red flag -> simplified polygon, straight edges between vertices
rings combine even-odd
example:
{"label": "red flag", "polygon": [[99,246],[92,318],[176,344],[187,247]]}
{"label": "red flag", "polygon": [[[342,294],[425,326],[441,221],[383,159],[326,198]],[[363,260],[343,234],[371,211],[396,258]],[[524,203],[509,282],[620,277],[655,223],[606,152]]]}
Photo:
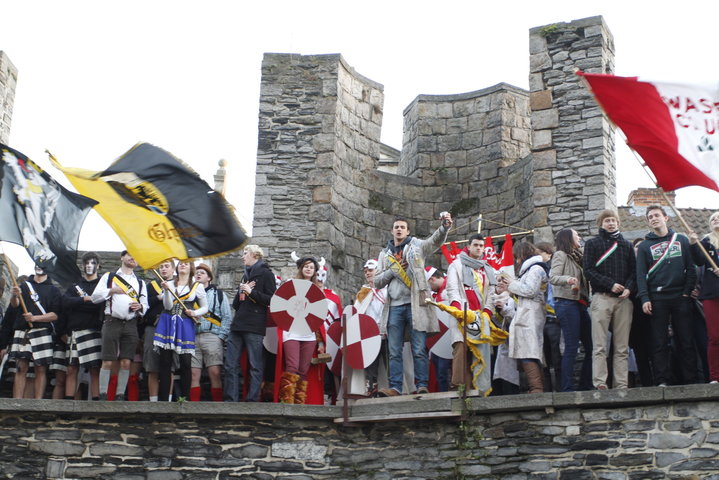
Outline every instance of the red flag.
{"label": "red flag", "polygon": [[502,247],[502,255],[501,259],[499,263],[499,268],[504,267],[513,267],[514,263],[513,252],[513,240],[511,234],[505,234],[505,241]]}
{"label": "red flag", "polygon": [[503,267],[512,267],[514,263],[513,254],[513,242],[511,234],[506,234],[504,244],[501,250],[501,257],[497,255],[497,253],[492,241],[492,237],[485,237],[485,249],[484,258],[495,270],[499,270]]}
{"label": "red flag", "polygon": [[451,264],[455,259],[455,258],[450,251],[447,246],[447,245],[443,244],[441,247],[441,250],[448,264]]}
{"label": "red flag", "polygon": [[489,237],[485,237],[485,241],[484,258],[490,266],[492,266],[495,270],[500,268],[499,257],[498,259],[496,251],[493,245],[492,237],[487,236]]}
{"label": "red flag", "polygon": [[636,77],[623,77],[577,72],[588,82],[595,97],[609,118],[624,132],[629,146],[639,153],[656,177],[658,185],[667,191],[696,184],[719,192],[719,91],[697,86],[641,81]]}

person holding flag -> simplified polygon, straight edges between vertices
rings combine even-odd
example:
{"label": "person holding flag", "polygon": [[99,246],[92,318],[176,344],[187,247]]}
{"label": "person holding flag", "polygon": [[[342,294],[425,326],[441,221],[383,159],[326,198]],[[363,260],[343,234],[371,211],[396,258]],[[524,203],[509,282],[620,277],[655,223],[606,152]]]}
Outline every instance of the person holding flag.
{"label": "person holding flag", "polygon": [[644,313],[651,316],[652,359],[655,383],[659,386],[666,386],[671,380],[669,364],[668,328],[671,321],[675,342],[679,349],[678,356],[683,384],[698,383],[699,380],[691,321],[691,292],[695,287],[697,279],[696,267],[692,259],[689,240],[667,226],[668,216],[660,205],[650,205],[646,211],[646,218],[651,230],[637,249],[636,269],[638,292]]}
{"label": "person holding flag", "polygon": [[[485,313],[490,320],[494,314],[494,305],[489,301],[489,297],[496,284],[496,275],[494,269],[484,260],[485,240],[481,234],[473,234],[468,240],[468,245],[448,268],[447,273],[447,284],[446,293],[451,306],[461,310],[465,307],[472,311]],[[474,358],[471,363],[473,366],[471,376],[467,370],[470,365],[470,351],[465,341],[465,334],[455,319],[452,328],[452,339],[453,355],[451,385],[455,389],[462,385],[468,387],[466,378],[470,380],[472,387],[487,395],[491,392],[491,372],[490,363],[491,349],[489,344],[485,343],[478,345],[476,351],[480,353],[480,358]],[[487,336],[490,332],[480,332]]]}
{"label": "person holding flag", "polygon": [[[163,300],[163,288],[156,278],[148,282],[148,309],[145,313],[143,321],[144,325],[144,329],[142,329],[142,365],[145,371],[147,378],[148,394],[150,402],[157,402],[159,398],[159,383],[160,361],[159,351],[155,349],[154,342],[156,327],[160,316],[164,309]],[[168,259],[157,266],[157,270],[161,278],[159,280],[169,281],[173,279],[175,275],[175,264],[172,259]]]}
{"label": "person holding flag", "polygon": [[191,380],[192,376],[191,363],[195,348],[195,323],[197,319],[206,313],[208,309],[205,290],[201,283],[195,281],[195,268],[193,263],[188,261],[180,261],[177,266],[177,275],[175,279],[161,282],[163,289],[163,301],[164,311],[160,315],[157,325],[153,342],[160,355],[159,370],[159,401],[169,401],[171,380],[175,352],[179,357],[180,385],[181,396],[188,400],[190,396]]}
{"label": "person holding flag", "polygon": [[11,306],[17,308],[22,304],[24,312],[15,317],[15,331],[9,357],[16,360],[17,369],[13,386],[13,398],[23,398],[30,360],[33,362],[35,374],[34,385],[34,394],[36,399],[43,399],[47,382],[47,368],[52,363],[54,340],[54,329],[53,322],[58,321],[58,315],[61,310],[62,295],[59,289],[54,285],[42,267],[35,265],[35,274],[30,276],[28,280],[20,285],[12,287]]}
{"label": "person holding flag", "polygon": [[[700,240],[695,232],[691,232],[689,236],[694,262],[702,268],[701,289],[698,298],[703,307],[708,338],[707,354],[709,367],[709,379],[711,383],[719,383],[719,270],[715,268],[719,263],[719,223],[719,212],[715,212],[709,218],[710,233]],[[703,246],[712,262],[701,252],[699,243]]]}

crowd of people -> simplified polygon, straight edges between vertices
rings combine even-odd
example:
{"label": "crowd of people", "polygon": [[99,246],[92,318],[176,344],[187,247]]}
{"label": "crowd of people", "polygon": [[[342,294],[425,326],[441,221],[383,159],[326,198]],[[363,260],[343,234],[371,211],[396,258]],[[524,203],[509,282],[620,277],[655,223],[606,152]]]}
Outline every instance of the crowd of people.
{"label": "crowd of people", "polygon": [[[328,327],[341,320],[343,307],[337,294],[325,286],[328,272],[323,260],[310,256],[296,259],[296,279],[314,283],[326,297],[329,311],[325,323],[311,334],[276,329],[268,312],[271,300],[282,281],[272,271],[259,245],[247,245],[243,251],[244,270],[240,284],[230,297],[213,284],[213,271],[207,264],[169,259],[157,267],[158,279],[146,282],[136,275],[137,263],[128,251],[121,252],[119,269],[101,274],[99,256],[91,251],[82,257],[82,277],[63,293],[39,266],[29,278],[19,278],[4,313],[0,343],[0,358],[7,356],[13,376],[13,398],[43,398],[52,378],[52,398],[106,400],[271,401],[298,404],[327,404],[345,396],[394,396],[463,389],[486,395],[657,386],[719,381],[719,211],[710,218],[710,233],[701,239],[692,231],[686,237],[669,228],[663,207],[649,206],[645,212],[650,233],[633,244],[621,235],[618,213],[607,209],[597,216],[598,234],[585,243],[571,227],[558,231],[554,243],[518,241],[513,247],[514,271],[496,270],[485,259],[485,239],[479,234],[471,235],[444,274],[426,261],[445,241],[454,221],[444,212],[438,228],[425,240],[412,236],[408,219],[397,217],[392,225],[391,238],[375,259],[368,259],[363,267],[365,283],[352,300],[357,312],[371,317],[380,329],[379,355],[364,369],[343,371],[350,377],[346,383],[328,351]],[[449,354],[429,349],[440,336],[448,336]]]}

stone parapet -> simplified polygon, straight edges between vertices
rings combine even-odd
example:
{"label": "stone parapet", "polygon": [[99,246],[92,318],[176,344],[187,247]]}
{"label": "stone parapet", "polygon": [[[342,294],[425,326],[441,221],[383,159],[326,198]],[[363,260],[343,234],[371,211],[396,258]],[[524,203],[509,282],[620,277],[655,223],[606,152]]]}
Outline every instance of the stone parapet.
{"label": "stone parapet", "polygon": [[493,479],[516,478],[530,479],[605,478],[628,480],[638,478],[712,478],[719,469],[719,426],[715,420],[719,399],[719,385],[693,386],[511,396],[458,398],[455,394],[437,394],[359,401],[348,410],[351,418],[371,417],[371,421],[344,424],[341,407],[269,404],[196,402],[174,403],[138,402],[95,402],[0,399],[0,468],[5,476],[19,478],[162,478],[179,479],[247,477],[257,479],[283,478],[388,480],[394,478],[440,479],[482,478]]}

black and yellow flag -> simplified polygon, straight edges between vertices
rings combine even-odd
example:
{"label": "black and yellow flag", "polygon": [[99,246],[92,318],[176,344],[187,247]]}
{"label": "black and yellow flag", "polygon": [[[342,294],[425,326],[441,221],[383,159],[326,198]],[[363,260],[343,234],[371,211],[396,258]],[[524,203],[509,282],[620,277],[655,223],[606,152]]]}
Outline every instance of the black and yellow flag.
{"label": "black and yellow flag", "polygon": [[23,245],[36,264],[46,270],[56,281],[65,286],[77,281],[81,274],[76,262],[78,241],[82,225],[88,212],[96,202],[90,199],[68,191],[33,161],[21,153],[5,145],[0,144],[0,240]]}
{"label": "black and yellow flag", "polygon": [[62,167],[52,155],[52,163],[64,173],[80,193],[97,201],[95,208],[120,237],[127,249],[143,268],[152,268],[167,258],[175,257],[182,260],[220,255],[243,247],[247,241],[246,234],[233,213],[233,209],[220,193],[213,190],[196,172],[166,151],[145,142],[135,146],[101,173],[82,169]]}

